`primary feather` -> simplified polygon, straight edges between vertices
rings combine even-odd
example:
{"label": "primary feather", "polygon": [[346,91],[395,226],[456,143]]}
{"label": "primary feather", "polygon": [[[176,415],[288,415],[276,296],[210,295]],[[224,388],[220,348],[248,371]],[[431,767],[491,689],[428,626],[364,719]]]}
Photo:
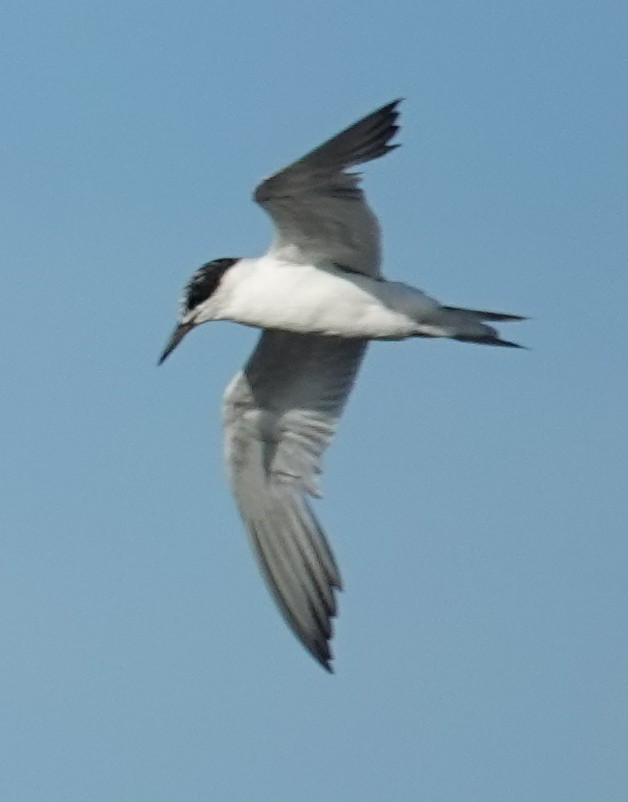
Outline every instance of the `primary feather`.
{"label": "primary feather", "polygon": [[366,341],[304,335],[278,331],[265,331],[244,370],[236,376],[225,393],[223,410],[226,458],[235,497],[267,583],[288,623],[309,651],[329,670],[331,655],[329,641],[332,635],[332,618],[336,612],[334,592],[341,587],[341,579],[324,534],[309,506],[306,495],[319,496],[317,477],[321,470],[321,456],[332,437],[366,349]]}

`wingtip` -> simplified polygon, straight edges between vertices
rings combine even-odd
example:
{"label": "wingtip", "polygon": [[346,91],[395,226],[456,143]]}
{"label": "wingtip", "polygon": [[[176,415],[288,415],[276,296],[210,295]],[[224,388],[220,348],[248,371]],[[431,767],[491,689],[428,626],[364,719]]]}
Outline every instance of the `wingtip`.
{"label": "wingtip", "polygon": [[[386,104],[378,110],[382,114],[387,114],[391,116],[395,122],[400,115],[402,113],[398,107],[403,102],[404,98],[400,97]],[[396,126],[397,131],[400,127]]]}

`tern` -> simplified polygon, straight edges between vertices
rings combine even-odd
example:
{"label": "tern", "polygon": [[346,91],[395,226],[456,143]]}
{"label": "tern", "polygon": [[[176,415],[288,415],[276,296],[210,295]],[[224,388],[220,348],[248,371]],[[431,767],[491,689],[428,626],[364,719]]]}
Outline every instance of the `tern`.
{"label": "tern", "polygon": [[523,320],[522,316],[444,306],[415,287],[382,278],[379,224],[360,187],[360,175],[348,169],[380,157],[399,146],[390,143],[397,131],[398,99],[373,112],[259,184],[252,196],[274,221],[274,239],[265,254],[256,258],[219,258],[206,263],[193,274],[183,292],[177,324],[159,360],[160,365],[189,331],[208,321],[229,320],[261,329],[260,337],[248,362],[227,387],[223,401],[225,458],[234,496],[262,573],[284,618],[303,645],[330,672],[332,623],[337,611],[336,594],[343,584],[334,557],[307,497],[320,497],[321,456],[331,440],[370,340],[400,340],[411,337],[452,339],[496,346],[522,347],[501,338],[491,322]]}

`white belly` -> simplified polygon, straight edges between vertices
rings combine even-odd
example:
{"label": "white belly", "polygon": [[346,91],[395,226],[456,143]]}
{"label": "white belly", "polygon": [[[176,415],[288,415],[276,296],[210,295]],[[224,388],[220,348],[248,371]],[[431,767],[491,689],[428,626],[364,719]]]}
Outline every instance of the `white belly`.
{"label": "white belly", "polygon": [[416,334],[419,320],[439,305],[419,291],[405,285],[393,282],[377,281],[361,275],[345,273],[334,268],[323,269],[310,265],[283,264],[270,259],[244,260],[226,275],[224,303],[217,318],[227,319],[262,328],[277,328],[290,331],[375,339],[401,339]]}

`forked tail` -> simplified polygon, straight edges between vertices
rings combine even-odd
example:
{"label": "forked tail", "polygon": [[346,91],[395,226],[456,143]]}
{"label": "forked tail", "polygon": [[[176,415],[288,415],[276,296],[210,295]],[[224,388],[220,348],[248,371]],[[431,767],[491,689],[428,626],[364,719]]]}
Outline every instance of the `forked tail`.
{"label": "forked tail", "polygon": [[502,339],[497,330],[485,322],[514,322],[526,320],[523,316],[479,310],[474,310],[449,306],[441,306],[431,322],[420,327],[419,336],[448,337],[459,341],[506,347],[525,348],[517,343]]}

